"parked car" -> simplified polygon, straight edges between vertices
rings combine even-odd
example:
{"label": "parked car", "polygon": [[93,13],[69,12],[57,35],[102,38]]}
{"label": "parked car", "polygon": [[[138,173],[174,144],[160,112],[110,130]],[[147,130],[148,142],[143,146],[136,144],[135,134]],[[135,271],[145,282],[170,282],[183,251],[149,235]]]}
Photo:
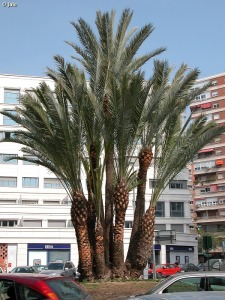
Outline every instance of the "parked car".
{"label": "parked car", "polygon": [[205,271],[205,263],[201,263],[197,265],[197,271]]}
{"label": "parked car", "polygon": [[76,269],[73,263],[74,262],[69,261],[63,262],[65,261],[57,260],[57,261],[51,262],[49,262],[44,270],[40,271],[41,274],[62,275],[61,276],[76,278]]}
{"label": "parked car", "polygon": [[73,279],[60,276],[50,276],[45,274],[35,273],[37,274],[19,273],[2,273],[0,276],[0,299],[35,300],[33,299],[46,300],[51,299],[64,300],[68,300],[75,299],[79,300],[83,299],[88,300],[93,300],[90,294],[79,284]]}
{"label": "parked car", "polygon": [[11,273],[37,273],[37,271],[31,266],[19,266],[17,267],[16,267],[9,272]]}
{"label": "parked car", "polygon": [[[209,271],[203,272],[184,272],[179,274],[173,275],[165,279],[148,291],[146,294],[156,294],[185,292],[210,291],[225,291],[225,272],[218,271],[216,272]],[[225,300],[225,295],[224,298]]]}
{"label": "parked car", "polygon": [[192,263],[187,263],[179,265],[181,269],[181,272],[189,272],[198,271],[198,269],[196,265]]}
{"label": "parked car", "polygon": [[[165,277],[181,272],[181,268],[178,266],[174,264],[166,263],[168,264],[164,264],[156,265],[155,272],[156,270],[156,277],[158,278]],[[149,269],[148,272],[148,277],[151,278],[153,277],[153,269]]]}
{"label": "parked car", "polygon": [[213,297],[213,300],[224,300],[224,292],[212,292],[203,291],[205,292],[197,293],[199,292],[179,293],[169,293],[165,294],[149,295],[143,295],[132,298],[132,299],[139,300],[211,300]]}
{"label": "parked car", "polygon": [[47,266],[45,265],[33,265],[32,267],[39,273],[41,271],[47,268]]}

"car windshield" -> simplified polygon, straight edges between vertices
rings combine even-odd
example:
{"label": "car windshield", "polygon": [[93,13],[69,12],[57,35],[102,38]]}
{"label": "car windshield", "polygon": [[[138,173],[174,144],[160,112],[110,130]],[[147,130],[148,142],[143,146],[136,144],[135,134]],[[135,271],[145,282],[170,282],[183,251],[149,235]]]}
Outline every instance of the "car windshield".
{"label": "car windshield", "polygon": [[65,300],[84,299],[92,299],[90,298],[89,298],[89,294],[77,284],[74,281],[66,279],[64,280],[51,280],[53,279],[45,281],[50,287],[57,295],[59,300]]}
{"label": "car windshield", "polygon": [[62,263],[49,263],[47,269],[52,270],[62,270],[64,266],[64,264]]}

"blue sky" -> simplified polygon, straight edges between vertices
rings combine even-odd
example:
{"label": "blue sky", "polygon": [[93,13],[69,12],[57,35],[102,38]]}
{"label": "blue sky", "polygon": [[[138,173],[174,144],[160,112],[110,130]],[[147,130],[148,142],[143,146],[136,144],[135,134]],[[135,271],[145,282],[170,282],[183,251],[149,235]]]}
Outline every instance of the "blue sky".
{"label": "blue sky", "polygon": [[[0,74],[19,74],[39,76],[45,76],[46,66],[55,68],[53,56],[60,53],[67,61],[71,61],[71,55],[74,55],[73,49],[64,41],[77,42],[75,31],[70,23],[81,17],[87,21],[94,28],[96,10],[107,11],[115,10],[118,18],[124,8],[130,8],[134,13],[131,26],[141,27],[148,23],[152,23],[156,29],[141,48],[141,54],[160,47],[166,47],[167,51],[159,56],[160,59],[167,59],[176,69],[183,63],[187,63],[190,68],[199,68],[201,72],[200,78],[225,72],[225,0],[216,0],[212,1],[206,0],[82,0],[22,0],[5,2],[0,0],[0,70]],[[148,63],[144,68],[146,75],[151,75],[152,64]],[[16,3],[17,7],[8,7],[9,3]]]}

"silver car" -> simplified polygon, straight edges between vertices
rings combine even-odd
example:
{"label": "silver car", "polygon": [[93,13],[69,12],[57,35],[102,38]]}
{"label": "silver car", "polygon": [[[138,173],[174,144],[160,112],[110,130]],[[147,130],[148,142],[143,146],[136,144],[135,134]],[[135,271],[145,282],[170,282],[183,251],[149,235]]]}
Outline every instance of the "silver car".
{"label": "silver car", "polygon": [[177,293],[159,294],[151,295],[147,295],[139,296],[132,299],[139,300],[213,300],[224,300],[225,298],[224,292],[216,292],[210,291],[212,292],[206,291],[204,291],[200,293],[196,292],[183,293],[183,292]]}
{"label": "silver car", "polygon": [[181,293],[186,293],[188,298],[188,294],[194,292],[200,292],[201,296],[203,291],[207,291],[209,292],[213,291],[218,292],[223,292],[225,300],[225,272],[219,271],[215,272],[211,271],[204,272],[194,272],[180,273],[169,277],[162,281],[151,289],[143,296],[137,296],[133,299],[155,299],[153,298],[148,298],[147,295],[159,294],[163,294],[166,300],[167,293],[172,294],[172,292],[177,298],[176,294],[181,297]]}
{"label": "silver car", "polygon": [[74,278],[76,277],[76,269],[74,265],[71,261],[65,261],[67,262],[56,260],[58,261],[50,262],[48,263],[45,269],[40,271],[41,274],[58,275]]}

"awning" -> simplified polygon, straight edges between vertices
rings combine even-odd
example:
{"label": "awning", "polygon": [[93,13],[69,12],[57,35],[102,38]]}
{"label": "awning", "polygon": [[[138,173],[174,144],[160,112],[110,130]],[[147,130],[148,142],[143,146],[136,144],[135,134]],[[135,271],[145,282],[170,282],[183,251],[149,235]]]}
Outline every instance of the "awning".
{"label": "awning", "polygon": [[217,160],[216,162],[216,166],[224,165],[223,164],[223,160]]}
{"label": "awning", "polygon": [[214,148],[211,148],[207,149],[202,149],[198,151],[198,153],[202,153],[213,152],[214,150]]}
{"label": "awning", "polygon": [[206,108],[210,108],[212,105],[212,103],[210,102],[202,104],[201,103],[201,108],[206,109]]}

